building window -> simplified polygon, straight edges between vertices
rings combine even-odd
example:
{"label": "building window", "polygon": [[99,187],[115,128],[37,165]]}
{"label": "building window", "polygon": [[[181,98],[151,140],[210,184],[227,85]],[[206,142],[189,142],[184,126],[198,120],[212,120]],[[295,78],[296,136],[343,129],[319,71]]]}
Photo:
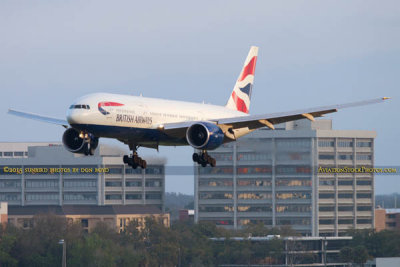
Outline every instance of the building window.
{"label": "building window", "polygon": [[351,199],[353,198],[353,194],[351,193],[339,193],[338,196],[338,198],[343,199]]}
{"label": "building window", "polygon": [[307,148],[311,147],[311,140],[309,139],[303,139],[299,138],[293,139],[280,138],[276,140],[276,145],[278,149],[293,148]]}
{"label": "building window", "polygon": [[387,222],[386,225],[388,227],[396,227],[396,222]]}
{"label": "building window", "polygon": [[353,155],[351,154],[339,154],[338,157],[339,160],[353,160]]}
{"label": "building window", "polygon": [[224,226],[233,225],[233,220],[224,219],[220,219],[218,220],[203,220],[201,221],[212,223],[212,224]]}
{"label": "building window", "polygon": [[122,174],[122,167],[109,167],[108,169],[109,171],[105,174]]}
{"label": "building window", "polygon": [[241,219],[239,220],[238,221],[238,225],[242,226],[252,224],[259,224],[261,223],[265,225],[272,225],[272,220],[270,219],[265,220],[261,219]]}
{"label": "building window", "polygon": [[372,160],[372,155],[370,154],[357,154],[357,160]]}
{"label": "building window", "polygon": [[276,186],[280,186],[295,187],[311,187],[312,185],[312,181],[307,179],[277,179],[276,182]]}
{"label": "building window", "polygon": [[148,187],[160,187],[162,186],[162,182],[159,180],[149,180],[145,182],[145,186]]}
{"label": "building window", "polygon": [[26,180],[25,184],[26,186],[26,188],[57,188],[59,185],[58,180]]}
{"label": "building window", "polygon": [[319,154],[319,160],[334,160],[334,154]]}
{"label": "building window", "polygon": [[293,212],[298,213],[311,212],[311,205],[301,205],[293,204],[290,204],[286,205],[276,205],[276,212],[281,213]]}
{"label": "building window", "polygon": [[142,170],[144,169],[139,168],[135,169],[131,168],[126,168],[125,171],[126,174],[142,174]]}
{"label": "building window", "polygon": [[67,188],[74,188],[91,187],[95,187],[97,186],[97,182],[94,180],[85,180],[81,181],[71,180],[65,180],[64,183],[64,187]]}
{"label": "building window", "polygon": [[199,211],[202,212],[233,212],[233,206],[199,206]]}
{"label": "building window", "polygon": [[126,187],[140,187],[142,186],[142,182],[140,181],[126,181]]}
{"label": "building window", "polygon": [[237,184],[239,186],[247,186],[264,187],[271,187],[272,184],[270,180],[264,180],[258,179],[260,180],[252,179],[238,179]]}
{"label": "building window", "polygon": [[20,181],[8,180],[0,180],[0,188],[19,188],[21,186],[21,182]]}
{"label": "building window", "polygon": [[0,193],[0,201],[17,201],[21,200],[21,195],[16,193]]}
{"label": "building window", "polygon": [[335,181],[333,180],[319,180],[319,185],[322,186],[331,186],[335,185]]}
{"label": "building window", "polygon": [[361,186],[365,186],[372,185],[372,181],[370,180],[357,180],[356,184]]}
{"label": "building window", "polygon": [[142,199],[142,194],[126,194],[125,199],[130,200],[135,200]]}
{"label": "building window", "polygon": [[122,182],[120,181],[106,181],[105,184],[106,187],[120,187],[122,186]]}
{"label": "building window", "polygon": [[319,198],[322,199],[334,199],[334,194],[332,193],[319,193]]}
{"label": "building window", "polygon": [[335,210],[335,207],[333,206],[320,206],[319,209],[320,212],[331,212]]}
{"label": "building window", "polygon": [[357,224],[371,224],[372,222],[372,220],[370,219],[357,219]]}
{"label": "building window", "polygon": [[0,157],[4,156],[3,155],[3,152],[0,152]]}
{"label": "building window", "polygon": [[162,166],[150,166],[145,169],[145,172],[146,174],[159,175],[164,173],[164,167]]}
{"label": "building window", "polygon": [[272,208],[271,205],[256,206],[254,205],[238,205],[237,210],[239,212],[272,212]]}
{"label": "building window", "polygon": [[199,170],[199,174],[207,175],[208,174],[225,174],[229,175],[233,174],[233,167],[207,167],[203,168],[200,168]]}
{"label": "building window", "polygon": [[370,206],[357,206],[357,211],[371,211],[372,209],[372,207]]}
{"label": "building window", "polygon": [[24,156],[24,152],[18,151],[16,152],[14,152],[14,156],[19,157],[23,157]]}
{"label": "building window", "polygon": [[238,167],[237,170],[238,175],[245,174],[268,174],[272,173],[272,168],[268,166],[269,167],[261,166],[249,166],[247,167]]}
{"label": "building window", "polygon": [[339,206],[338,209],[338,211],[346,212],[347,211],[353,211],[354,209],[354,207],[352,206]]}
{"label": "building window", "polygon": [[338,183],[339,186],[352,186],[353,184],[353,180],[339,180]]}
{"label": "building window", "polygon": [[199,196],[200,199],[232,199],[232,193],[225,193],[221,192],[215,193],[205,193],[201,192]]}
{"label": "building window", "polygon": [[[237,155],[237,160],[240,161],[265,161],[271,159],[271,154],[265,154],[249,152],[238,152]],[[230,160],[232,160],[232,156],[229,156]],[[230,155],[232,154],[227,154]]]}
{"label": "building window", "polygon": [[397,218],[396,217],[396,214],[388,214],[388,218],[393,219]]}
{"label": "building window", "polygon": [[372,147],[372,142],[370,141],[358,141],[357,143],[357,147]]}
{"label": "building window", "polygon": [[33,193],[31,194],[26,194],[25,199],[28,201],[38,201],[47,200],[45,201],[57,200],[59,199],[59,195],[57,194],[39,193],[33,194]]}
{"label": "building window", "polygon": [[332,219],[320,219],[319,222],[319,224],[324,225],[329,225],[334,224],[334,220]]}
{"label": "building window", "polygon": [[338,222],[338,224],[353,224],[354,220],[352,219],[339,219]]}
{"label": "building window", "polygon": [[321,147],[334,147],[335,143],[333,140],[319,140],[318,142],[318,146]]}
{"label": "building window", "polygon": [[338,147],[353,147],[353,141],[345,140],[339,140],[338,143]]}
{"label": "building window", "polygon": [[162,197],[161,193],[146,193],[145,198],[148,199],[158,199],[156,200],[162,199]]}
{"label": "building window", "polygon": [[307,192],[285,192],[281,193],[276,193],[276,199],[311,199],[311,193]]}
{"label": "building window", "polygon": [[371,194],[369,193],[357,193],[357,198],[364,198],[371,199]]}
{"label": "building window", "polygon": [[13,157],[13,152],[4,152],[4,157]]}
{"label": "building window", "polygon": [[311,167],[309,166],[277,166],[276,169],[276,173],[279,174],[310,174],[311,172]]}
{"label": "building window", "polygon": [[64,195],[64,200],[67,201],[74,201],[91,200],[97,200],[97,195],[93,193],[67,193],[65,194]]}
{"label": "building window", "polygon": [[105,197],[106,200],[120,200],[122,199],[122,195],[120,194],[106,194]]}
{"label": "building window", "polygon": [[276,220],[276,224],[279,225],[310,225],[311,221],[311,219],[309,218],[277,218]]}
{"label": "building window", "polygon": [[238,195],[238,199],[271,199],[271,194],[269,193],[252,193],[248,192],[250,193],[239,193]]}

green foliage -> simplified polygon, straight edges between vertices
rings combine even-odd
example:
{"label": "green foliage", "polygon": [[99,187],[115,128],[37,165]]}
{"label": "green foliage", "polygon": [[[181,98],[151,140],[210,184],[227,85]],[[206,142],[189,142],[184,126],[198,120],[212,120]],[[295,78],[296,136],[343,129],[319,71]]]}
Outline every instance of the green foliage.
{"label": "green foliage", "polygon": [[[253,242],[245,238],[252,236],[279,235],[284,236],[293,234],[293,230],[287,227],[281,228],[268,228],[261,224],[251,225],[240,231],[226,230],[209,223],[194,224],[189,222],[175,224],[170,228],[164,227],[161,222],[153,218],[147,218],[145,224],[141,225],[138,221],[131,221],[122,233],[118,233],[106,223],[101,222],[89,233],[84,232],[80,224],[67,223],[65,219],[52,215],[40,215],[35,217],[35,222],[32,228],[26,230],[13,227],[9,225],[5,228],[0,226],[0,266],[60,266],[62,256],[62,246],[58,243],[60,239],[65,239],[67,247],[67,266],[201,266],[215,266],[221,264],[240,264],[244,265],[269,264],[281,264],[285,255],[284,246],[282,239],[273,239],[268,242]],[[400,256],[400,232],[383,231],[378,233],[370,230],[353,230],[348,233],[355,237],[348,247],[341,248],[340,257],[344,262],[363,263],[370,257]],[[288,260],[295,262],[310,263],[314,261],[314,255],[297,256]],[[292,248],[289,242],[288,247],[290,251],[303,250],[294,244]],[[237,242],[230,237],[243,237],[244,241]],[[211,237],[222,237],[221,241],[211,241]]]}

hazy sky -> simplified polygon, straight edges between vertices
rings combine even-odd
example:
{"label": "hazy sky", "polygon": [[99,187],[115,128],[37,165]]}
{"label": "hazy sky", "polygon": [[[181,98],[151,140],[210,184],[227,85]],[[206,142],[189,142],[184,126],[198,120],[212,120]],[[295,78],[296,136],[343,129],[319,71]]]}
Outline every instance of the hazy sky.
{"label": "hazy sky", "polygon": [[[222,105],[226,103],[250,46],[260,46],[251,106],[251,114],[282,111],[328,104],[342,103],[384,96],[392,96],[391,102],[347,110],[331,115],[335,129],[377,130],[375,162],[379,165],[400,165],[400,127],[399,123],[400,73],[400,1],[203,1],[194,3],[189,1],[136,1],[0,1],[0,120],[1,124],[0,141],[60,141],[63,131],[61,127],[14,117],[6,114],[9,107],[62,118],[71,102],[81,95],[99,91],[167,98],[197,102],[203,101]],[[190,148],[161,148],[160,155],[168,157],[168,165],[192,165]],[[193,194],[193,180],[190,176],[167,177],[166,190]],[[376,176],[376,193],[400,192],[400,176]],[[156,155],[156,150],[140,149],[141,155]]]}

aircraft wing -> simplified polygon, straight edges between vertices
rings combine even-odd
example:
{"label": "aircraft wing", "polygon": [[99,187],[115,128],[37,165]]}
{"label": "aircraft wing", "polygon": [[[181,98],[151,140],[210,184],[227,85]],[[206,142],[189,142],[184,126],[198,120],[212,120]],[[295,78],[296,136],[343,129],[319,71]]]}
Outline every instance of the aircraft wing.
{"label": "aircraft wing", "polygon": [[[306,118],[313,121],[315,117],[320,117],[326,114],[336,112],[341,109],[378,103],[390,98],[384,97],[380,98],[363,101],[328,106],[324,106],[286,112],[265,114],[244,116],[209,120],[211,122],[215,123],[222,128],[224,132],[229,129],[235,130],[233,129],[247,128],[252,130],[263,127],[268,127],[274,130],[274,125],[277,124]],[[197,123],[194,121],[186,121],[188,122],[166,124],[162,126],[166,134],[169,134],[175,136],[186,134],[186,129],[194,123]]]}
{"label": "aircraft wing", "polygon": [[49,117],[40,115],[37,114],[24,112],[11,109],[9,109],[8,111],[8,115],[9,114],[25,118],[27,118],[35,120],[44,122],[49,123],[60,125],[66,128],[70,127],[69,126],[68,122],[66,120]]}

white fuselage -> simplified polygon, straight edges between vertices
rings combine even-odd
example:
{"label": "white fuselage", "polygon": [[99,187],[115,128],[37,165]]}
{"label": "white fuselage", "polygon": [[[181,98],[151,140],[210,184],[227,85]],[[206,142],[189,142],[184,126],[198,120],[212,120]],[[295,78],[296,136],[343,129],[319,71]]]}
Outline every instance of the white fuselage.
{"label": "white fuselage", "polygon": [[86,130],[93,133],[99,137],[105,137],[126,139],[127,134],[126,129],[133,129],[137,130],[142,129],[152,129],[156,130],[168,123],[178,123],[186,121],[205,121],[209,120],[242,116],[247,116],[247,114],[220,106],[207,104],[168,100],[136,96],[102,93],[97,93],[84,96],[76,100],[67,112],[67,121],[73,127],[82,130]]}

